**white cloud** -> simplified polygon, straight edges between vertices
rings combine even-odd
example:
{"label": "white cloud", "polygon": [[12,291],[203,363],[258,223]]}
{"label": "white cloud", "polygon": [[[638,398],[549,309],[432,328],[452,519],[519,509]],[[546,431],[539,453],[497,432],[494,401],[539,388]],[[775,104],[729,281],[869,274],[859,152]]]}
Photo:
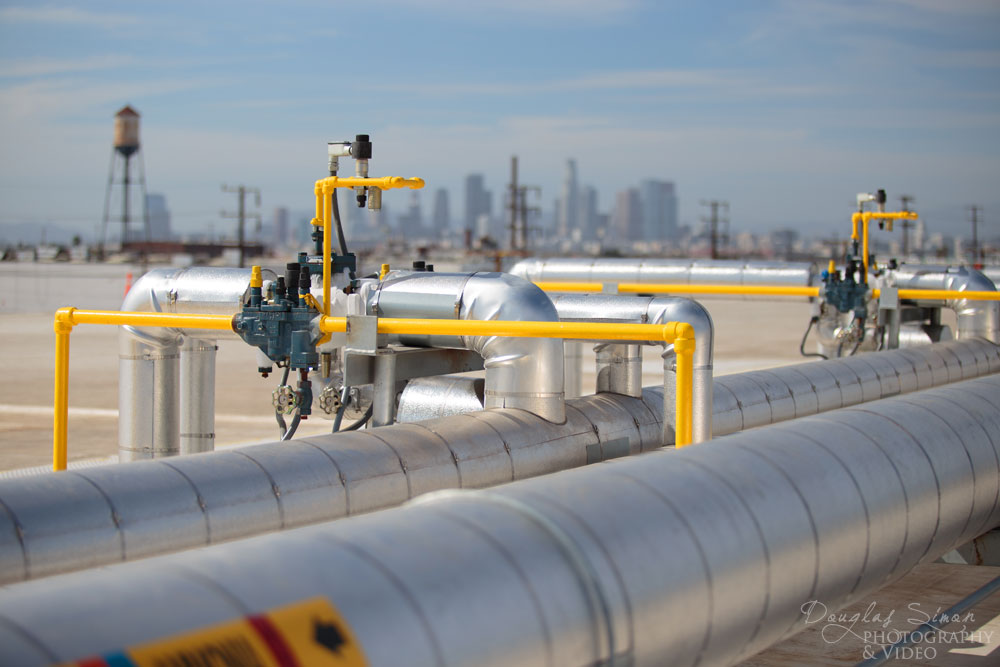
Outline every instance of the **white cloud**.
{"label": "white cloud", "polygon": [[[565,24],[577,20],[589,20],[630,14],[640,9],[645,0],[477,0],[473,2],[466,0],[425,0],[420,5],[421,9],[442,12],[446,12],[450,15],[462,15],[468,17],[484,17],[501,15],[516,16],[535,16],[556,17]],[[387,2],[413,7],[411,0],[387,0]]]}
{"label": "white cloud", "polygon": [[0,22],[11,23],[33,23],[79,25],[85,25],[95,27],[114,28],[139,23],[139,18],[131,15],[116,13],[104,13],[69,7],[50,7],[8,7],[0,8]]}
{"label": "white cloud", "polygon": [[0,60],[0,77],[31,77],[94,71],[112,69],[132,64],[136,61],[131,56],[117,55],[106,55],[86,58],[68,59],[34,58],[21,58]]}
{"label": "white cloud", "polygon": [[535,83],[496,82],[440,83],[382,83],[369,85],[372,90],[432,96],[449,95],[493,95],[497,96],[532,95],[573,92],[594,92],[632,90],[641,91],[670,91],[685,90],[712,91],[720,94],[756,97],[783,95],[834,95],[839,91],[828,85],[785,83],[774,84],[759,74],[730,70],[655,69],[651,70],[623,70],[596,72],[582,76]]}

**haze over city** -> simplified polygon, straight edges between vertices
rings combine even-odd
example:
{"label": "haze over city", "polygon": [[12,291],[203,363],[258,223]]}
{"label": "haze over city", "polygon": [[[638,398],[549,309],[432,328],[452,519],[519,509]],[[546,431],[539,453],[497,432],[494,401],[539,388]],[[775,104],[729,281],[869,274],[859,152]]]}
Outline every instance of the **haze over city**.
{"label": "haze over city", "polygon": [[[92,235],[101,221],[111,141],[111,118],[126,102],[142,112],[143,151],[149,191],[165,194],[178,233],[227,229],[218,212],[235,204],[220,184],[243,183],[261,188],[265,212],[277,207],[309,211],[312,181],[326,172],[325,142],[368,132],[375,143],[372,175],[419,175],[428,181],[420,203],[429,217],[436,188],[449,189],[453,227],[462,225],[466,175],[481,172],[498,216],[511,155],[519,155],[521,181],[543,188],[539,203],[552,221],[569,159],[576,160],[579,184],[594,186],[598,209],[609,214],[618,193],[649,178],[676,184],[679,225],[695,225],[704,211],[698,202],[718,197],[731,203],[732,232],[788,227],[816,237],[843,228],[857,193],[885,187],[891,198],[911,193],[930,231],[967,236],[968,204],[984,206],[982,236],[996,236],[996,175],[1000,167],[1000,4],[986,0],[941,3],[923,0],[683,3],[636,0],[465,3],[436,0],[417,4],[390,0],[377,6],[320,2],[260,3],[67,3],[38,6],[4,3],[0,15],[0,223],[51,223]],[[386,195],[387,208],[404,212],[407,195]]]}

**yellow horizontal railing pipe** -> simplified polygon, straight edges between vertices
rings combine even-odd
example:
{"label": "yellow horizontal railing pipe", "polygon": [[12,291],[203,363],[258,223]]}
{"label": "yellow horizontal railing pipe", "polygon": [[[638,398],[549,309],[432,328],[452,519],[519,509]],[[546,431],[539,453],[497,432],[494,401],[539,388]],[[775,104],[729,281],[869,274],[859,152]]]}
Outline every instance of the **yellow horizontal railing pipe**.
{"label": "yellow horizontal railing pipe", "polygon": [[56,311],[54,319],[54,329],[56,337],[55,358],[53,433],[53,471],[66,470],[67,461],[68,401],[70,336],[74,326],[83,324],[140,326],[221,330],[232,330],[232,317],[224,315],[152,313],[135,312],[84,310],[67,307]]}
{"label": "yellow horizontal railing pipe", "polygon": [[[618,283],[617,288],[620,293],[643,293],[737,295],[819,297],[822,288],[807,286],[751,285],[726,285],[722,284],[708,285],[668,284]],[[899,289],[899,297],[903,299],[967,299],[973,301],[1000,301],[1000,292],[915,289]],[[602,292],[604,284],[596,282],[536,282],[537,287],[549,292]],[[872,298],[879,298],[880,289],[872,289]]]}
{"label": "yellow horizontal railing pipe", "polygon": [[[1000,301],[1000,292],[994,291],[963,291],[947,290],[913,289],[899,289],[898,293],[899,299],[909,299],[913,300],[940,299],[944,300],[955,299],[966,299],[972,301]],[[877,289],[873,289],[872,294],[874,298],[879,298],[881,290]]]}
{"label": "yellow horizontal railing pipe", "polygon": [[[378,318],[377,332],[384,334],[408,334],[458,336],[493,336],[600,340],[661,341],[673,345],[677,360],[677,383],[675,413],[675,446],[682,447],[690,444],[692,439],[693,407],[693,356],[695,348],[694,329],[688,322],[670,322],[659,324],[568,322],[495,321],[394,318]],[[347,319],[342,317],[321,317],[319,331],[326,333],[343,332],[347,330]]]}
{"label": "yellow horizontal railing pipe", "polygon": [[[704,285],[680,284],[617,283],[618,293],[636,293],[653,294],[657,293],[674,294],[750,295],[773,296],[818,297],[821,288],[806,286],[752,285],[708,284]],[[537,282],[536,285],[545,291],[558,292],[601,292],[604,284],[596,282]]]}
{"label": "yellow horizontal railing pipe", "polygon": [[375,187],[381,190],[385,190],[401,188],[420,189],[426,184],[422,178],[406,178],[398,176],[393,176],[373,178],[330,176],[317,181],[317,185],[323,188],[324,193],[332,193],[333,188]]}

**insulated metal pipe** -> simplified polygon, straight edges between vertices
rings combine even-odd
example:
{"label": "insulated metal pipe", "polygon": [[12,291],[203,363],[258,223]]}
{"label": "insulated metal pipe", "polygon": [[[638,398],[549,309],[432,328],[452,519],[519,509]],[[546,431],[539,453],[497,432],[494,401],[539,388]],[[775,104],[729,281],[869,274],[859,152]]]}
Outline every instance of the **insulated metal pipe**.
{"label": "insulated metal pipe", "polygon": [[[910,266],[905,264],[888,274],[887,279],[889,284],[900,289],[942,290],[995,292],[996,288],[992,281],[980,272],[962,267],[923,265]],[[996,342],[1000,342],[1000,302],[955,298],[942,301],[944,305],[953,310],[957,316],[956,338],[981,337]],[[942,302],[931,299],[919,299],[917,305],[929,305]]]}
{"label": "insulated metal pipe", "polygon": [[[200,455],[74,470],[0,481],[0,584],[207,544],[390,507],[424,492],[447,488],[480,488],[658,448],[662,438],[663,386],[645,388],[642,399],[605,393],[567,401],[567,423],[558,426],[523,410],[491,410],[357,432],[310,437]],[[967,340],[719,377],[714,383],[714,431],[717,436],[1000,371],[1000,348],[985,340]]]}
{"label": "insulated metal pipe", "polygon": [[[695,300],[677,297],[644,297],[601,294],[603,295],[553,295],[551,299],[562,321],[583,321],[661,323],[680,321],[690,323],[694,329],[696,345],[693,362],[693,443],[702,442],[712,438],[714,325],[708,311]],[[631,370],[613,367],[598,357],[598,378],[600,383],[602,374],[620,377],[618,388],[630,378],[641,388],[641,356],[623,348],[635,346],[616,345],[606,349],[605,360],[614,361],[616,357],[632,359]],[[676,382],[675,357],[671,354],[664,354],[664,414],[668,415],[664,425],[663,444],[673,442],[674,419],[670,415],[669,406],[673,405]],[[598,385],[598,391],[614,390],[610,384],[605,387]],[[618,392],[633,395],[626,389]]]}
{"label": "insulated metal pipe", "polygon": [[[214,376],[214,355],[191,353],[184,377],[192,380],[184,388],[198,391],[199,397],[185,398],[185,410],[181,412],[181,342],[186,337],[207,341],[237,337],[233,331],[193,329],[154,329],[125,326],[121,328],[119,364],[119,461],[177,455],[181,450],[180,433],[202,434],[214,433],[214,385],[197,389],[193,380]],[[179,269],[153,269],[139,278],[127,293],[121,311],[235,315],[249,287],[250,269],[240,269],[191,267]],[[213,364],[212,369],[197,367],[202,364]]]}
{"label": "insulated metal pipe", "polygon": [[[103,655],[319,597],[336,608],[342,638],[371,665],[515,664],[548,665],[734,665],[805,626],[804,606],[816,600],[832,613],[1000,523],[1000,378],[996,375],[723,438],[712,445],[655,453],[477,492],[444,492],[396,510],[132,564],[6,587],[0,595],[0,662],[30,666]],[[292,652],[309,645],[306,640],[291,643]]]}
{"label": "insulated metal pipe", "polygon": [[[461,274],[395,272],[373,287],[367,297],[369,314],[392,318],[417,318],[473,320],[558,321],[558,316],[551,302],[544,292],[525,280],[501,273],[483,273]],[[525,409],[554,423],[562,423],[565,419],[563,384],[563,345],[561,339],[537,339],[490,336],[464,336],[460,337],[400,335],[394,339],[403,344],[427,347],[449,347],[473,350],[483,357],[486,374],[486,408],[512,407]]]}
{"label": "insulated metal pipe", "polygon": [[[533,282],[563,282],[572,281],[606,283],[686,284],[693,285],[759,285],[810,286],[816,282],[817,265],[807,262],[780,262],[727,260],[644,258],[531,258],[518,261],[509,272]],[[744,296],[749,299],[757,297]]]}

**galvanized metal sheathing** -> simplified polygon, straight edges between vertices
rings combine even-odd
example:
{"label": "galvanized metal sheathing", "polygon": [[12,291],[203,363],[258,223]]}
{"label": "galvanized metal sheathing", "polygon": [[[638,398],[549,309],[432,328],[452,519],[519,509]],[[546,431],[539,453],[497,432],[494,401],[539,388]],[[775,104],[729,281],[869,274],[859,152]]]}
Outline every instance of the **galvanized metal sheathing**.
{"label": "galvanized metal sheathing", "polygon": [[[385,317],[480,320],[559,321],[559,316],[547,295],[532,283],[508,274],[491,272],[460,274],[425,272],[392,272],[382,282],[366,285],[368,314]],[[483,357],[486,375],[485,404],[487,408],[511,407],[525,409],[557,424],[564,421],[563,364],[563,345],[561,339],[487,336],[448,336],[398,335],[393,342],[422,347],[441,347],[473,350]]]}
{"label": "galvanized metal sheathing", "polygon": [[[626,283],[703,285],[701,284],[811,286],[816,282],[817,266],[809,262],[783,262],[728,260],[647,258],[530,258],[518,261],[509,272],[535,282],[596,282],[609,284]],[[725,298],[758,299],[752,296],[728,296]]]}
{"label": "galvanized metal sheathing", "polygon": [[[210,450],[214,445],[214,411],[215,339],[236,337],[235,333],[211,330],[189,330],[122,327],[120,337],[119,382],[119,456],[122,461],[153,458]],[[121,307],[121,311],[235,315],[249,286],[250,269],[192,267],[179,269],[153,269],[139,278],[127,294]]]}
{"label": "galvanized metal sheathing", "polygon": [[332,601],[372,665],[595,665],[730,665],[803,628],[802,605],[819,600],[832,612],[875,591],[911,569],[1000,523],[1000,378],[995,375],[794,421],[679,450],[669,449],[482,491],[440,493],[399,509],[105,569],[9,586],[0,592],[0,662],[28,666],[102,654],[320,595]]}
{"label": "galvanized metal sheathing", "polygon": [[[991,279],[979,271],[966,268],[943,265],[904,265],[887,274],[888,283],[900,289],[915,289],[995,292],[996,287]],[[920,305],[934,305],[942,303],[956,313],[957,321],[956,338],[982,337],[995,342],[1000,342],[1000,301],[976,301],[963,298],[956,298],[943,301],[927,300],[916,301]]]}
{"label": "galvanized metal sheathing", "polygon": [[[0,481],[0,584],[144,557],[395,506],[422,493],[447,488],[481,488],[659,448],[663,407],[662,386],[644,388],[642,400],[614,394],[601,394],[567,401],[567,423],[554,425],[526,411],[510,409],[491,410],[358,432],[319,436],[186,457],[96,467]],[[715,432],[720,435],[1000,371],[1000,348],[986,341],[973,339],[720,377],[714,381]]]}

